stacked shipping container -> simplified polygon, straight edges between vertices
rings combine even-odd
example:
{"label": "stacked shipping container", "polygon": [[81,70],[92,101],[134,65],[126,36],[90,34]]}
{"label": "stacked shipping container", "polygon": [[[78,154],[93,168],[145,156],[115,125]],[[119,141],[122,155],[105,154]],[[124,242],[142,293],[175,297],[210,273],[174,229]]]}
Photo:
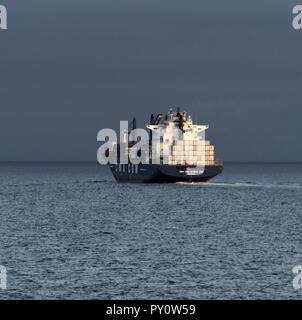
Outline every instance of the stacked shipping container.
{"label": "stacked shipping container", "polygon": [[172,154],[169,158],[169,164],[172,165],[214,165],[214,146],[210,144],[210,140],[178,140],[172,147]]}

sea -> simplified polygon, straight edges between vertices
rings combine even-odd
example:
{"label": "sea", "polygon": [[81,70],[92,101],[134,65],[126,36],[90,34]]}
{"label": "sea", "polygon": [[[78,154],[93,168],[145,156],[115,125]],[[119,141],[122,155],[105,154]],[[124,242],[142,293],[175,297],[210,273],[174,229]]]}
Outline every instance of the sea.
{"label": "sea", "polygon": [[302,288],[293,285],[299,276],[293,272],[293,268],[302,264],[302,164],[244,163],[226,163],[222,174],[207,183],[145,184],[117,184],[107,167],[92,163],[0,163],[0,253],[1,277],[6,279],[6,288],[0,288],[0,299],[210,299],[302,299]]}

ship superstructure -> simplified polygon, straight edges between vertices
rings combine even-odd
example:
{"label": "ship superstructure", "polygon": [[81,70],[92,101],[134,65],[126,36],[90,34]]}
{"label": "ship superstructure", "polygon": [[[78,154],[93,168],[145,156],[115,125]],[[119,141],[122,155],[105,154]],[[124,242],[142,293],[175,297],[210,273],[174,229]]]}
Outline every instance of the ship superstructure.
{"label": "ship superstructure", "polygon": [[[160,131],[163,133],[163,137],[162,141],[157,141],[160,145],[160,151],[163,157],[168,157],[168,165],[188,165],[192,166],[213,165],[215,164],[214,155],[214,146],[210,144],[210,140],[205,140],[205,131],[210,126],[206,125],[199,125],[193,124],[192,117],[185,112],[174,112],[171,109],[165,117],[161,117],[162,121],[157,124],[151,124],[146,127],[153,132],[152,137],[156,131]],[[175,133],[179,133],[177,137]]]}

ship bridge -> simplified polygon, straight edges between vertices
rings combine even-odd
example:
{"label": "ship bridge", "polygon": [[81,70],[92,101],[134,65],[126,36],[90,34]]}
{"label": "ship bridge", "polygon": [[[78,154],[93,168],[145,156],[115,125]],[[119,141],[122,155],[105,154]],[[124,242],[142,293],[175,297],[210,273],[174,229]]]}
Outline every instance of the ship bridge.
{"label": "ship bridge", "polygon": [[150,144],[155,145],[160,143],[160,151],[163,157],[166,156],[170,165],[212,165],[214,162],[214,146],[209,143],[211,142],[205,139],[205,131],[210,127],[207,125],[198,125],[194,124],[191,116],[186,111],[180,112],[178,109],[175,113],[171,108],[166,115],[158,114],[157,116],[151,115],[150,123],[146,126],[150,131]]}

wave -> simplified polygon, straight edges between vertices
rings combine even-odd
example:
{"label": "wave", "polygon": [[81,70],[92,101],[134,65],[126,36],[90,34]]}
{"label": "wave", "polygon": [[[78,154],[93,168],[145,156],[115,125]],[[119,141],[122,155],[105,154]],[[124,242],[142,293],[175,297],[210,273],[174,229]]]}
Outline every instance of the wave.
{"label": "wave", "polygon": [[292,184],[288,185],[284,184],[280,184],[262,183],[264,184],[258,183],[259,184],[246,182],[247,183],[241,182],[228,183],[220,182],[196,182],[198,183],[192,182],[177,182],[177,184],[194,185],[201,185],[207,187],[229,187],[242,188],[246,187],[259,188],[279,188],[298,189],[302,189],[302,185],[294,185]]}
{"label": "wave", "polygon": [[36,182],[30,183],[22,183],[22,182],[14,184],[0,184],[0,187],[28,187],[43,186],[48,185],[46,186],[57,185],[77,185],[82,184],[80,185],[87,184],[99,184],[103,183],[114,182],[114,180],[108,180],[110,179],[106,180],[99,180],[83,181],[79,181],[63,182],[65,181],[55,182],[51,181],[47,182],[35,183]]}

